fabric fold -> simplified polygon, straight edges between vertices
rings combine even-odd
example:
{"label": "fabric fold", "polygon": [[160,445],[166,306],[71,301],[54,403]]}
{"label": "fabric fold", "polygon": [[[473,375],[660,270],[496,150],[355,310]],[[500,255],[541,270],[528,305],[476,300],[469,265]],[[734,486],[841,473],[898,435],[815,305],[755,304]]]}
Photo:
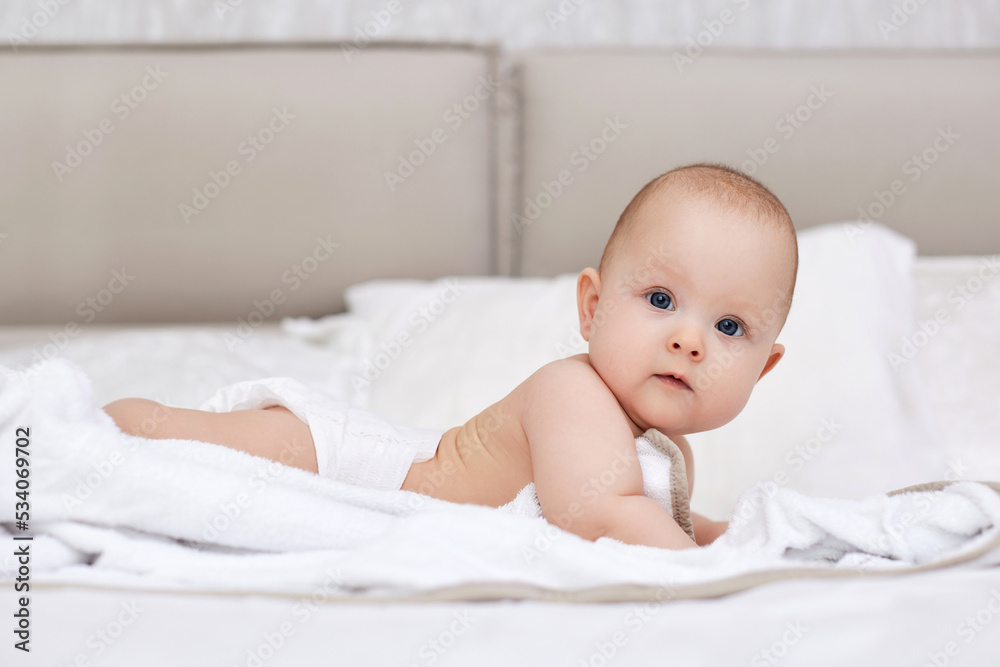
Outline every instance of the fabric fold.
{"label": "fabric fold", "polygon": [[[603,537],[591,543],[540,518],[514,515],[490,507],[452,503],[405,491],[364,488],[312,474],[217,445],[183,440],[148,440],[123,434],[93,400],[89,378],[66,360],[50,360],[22,374],[0,367],[0,423],[6,433],[23,424],[31,426],[31,535],[50,546],[33,571],[36,582],[286,594],[307,592],[336,574],[332,589],[346,597],[387,596],[403,599],[462,599],[489,591],[502,597],[583,600],[636,599],[667,587],[675,597],[718,596],[788,577],[904,574],[939,567],[988,567],[1000,564],[1000,483],[947,482],[854,500],[816,498],[761,482],[740,494],[727,532],[707,547],[677,551],[623,543]],[[12,496],[0,498],[0,517],[13,517]],[[0,486],[13,487],[12,466],[1,466]],[[13,533],[17,528],[8,521],[0,532]],[[648,433],[650,449],[661,439]]]}

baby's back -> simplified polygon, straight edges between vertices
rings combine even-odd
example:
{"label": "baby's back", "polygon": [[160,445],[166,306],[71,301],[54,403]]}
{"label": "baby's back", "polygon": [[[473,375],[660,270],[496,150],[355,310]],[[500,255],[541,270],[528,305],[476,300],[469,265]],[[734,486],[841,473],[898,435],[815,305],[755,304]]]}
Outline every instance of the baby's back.
{"label": "baby's back", "polygon": [[433,459],[413,464],[401,489],[459,503],[468,503],[499,507],[514,499],[520,490],[533,481],[530,449],[522,424],[524,400],[531,382],[530,377],[511,393],[461,426],[444,432]]}

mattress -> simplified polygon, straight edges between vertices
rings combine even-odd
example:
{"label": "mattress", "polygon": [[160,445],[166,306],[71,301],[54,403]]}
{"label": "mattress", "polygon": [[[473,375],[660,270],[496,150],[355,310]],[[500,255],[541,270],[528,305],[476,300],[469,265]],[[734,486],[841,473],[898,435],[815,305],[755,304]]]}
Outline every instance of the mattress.
{"label": "mattress", "polygon": [[[1000,577],[995,571],[957,572],[937,571],[900,579],[874,577],[847,581],[800,580],[776,583],[717,600],[577,605],[526,601],[463,602],[424,604],[328,604],[321,590],[306,598],[194,594],[76,588],[39,589],[34,596],[37,632],[33,665],[99,664],[111,667],[133,667],[137,662],[152,667],[180,665],[300,666],[309,664],[439,666],[573,665],[806,665],[810,666],[932,664],[930,656],[959,657],[953,664],[985,666],[994,664],[1000,641],[992,623],[977,632],[967,617],[995,619]],[[135,608],[135,622],[122,630],[117,620]]]}

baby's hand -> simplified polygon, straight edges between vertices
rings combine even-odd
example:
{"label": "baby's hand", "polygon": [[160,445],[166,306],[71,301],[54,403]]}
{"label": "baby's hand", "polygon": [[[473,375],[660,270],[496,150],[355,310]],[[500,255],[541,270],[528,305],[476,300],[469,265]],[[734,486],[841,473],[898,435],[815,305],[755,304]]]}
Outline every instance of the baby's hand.
{"label": "baby's hand", "polygon": [[728,522],[722,521],[714,521],[700,515],[692,513],[692,524],[695,535],[695,540],[699,546],[704,546],[713,542],[728,529]]}

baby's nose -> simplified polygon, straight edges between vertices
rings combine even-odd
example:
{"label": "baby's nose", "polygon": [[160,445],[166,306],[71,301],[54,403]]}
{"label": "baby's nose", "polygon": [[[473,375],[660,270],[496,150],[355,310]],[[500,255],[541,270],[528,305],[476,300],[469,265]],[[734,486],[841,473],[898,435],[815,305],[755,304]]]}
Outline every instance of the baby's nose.
{"label": "baby's nose", "polygon": [[704,343],[696,326],[687,325],[682,324],[676,328],[668,338],[668,346],[674,352],[688,355],[692,361],[699,361],[704,358]]}
{"label": "baby's nose", "polygon": [[690,355],[691,357],[696,359],[700,357],[701,355],[700,351],[697,346],[684,346],[679,342],[675,340],[672,344],[672,348],[675,350],[684,351],[686,350]]}

